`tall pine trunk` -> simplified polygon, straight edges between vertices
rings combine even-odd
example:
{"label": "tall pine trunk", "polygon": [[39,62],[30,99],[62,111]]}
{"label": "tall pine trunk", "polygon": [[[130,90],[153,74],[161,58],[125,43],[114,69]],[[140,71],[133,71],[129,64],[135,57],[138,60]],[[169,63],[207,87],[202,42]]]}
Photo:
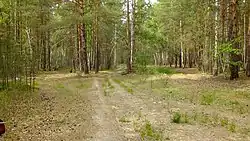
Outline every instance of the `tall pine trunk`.
{"label": "tall pine trunk", "polygon": [[131,58],[132,60],[131,55],[131,47],[132,49],[131,42],[131,26],[130,11],[130,1],[128,0],[126,0],[127,12],[127,16],[126,14],[127,18],[127,40],[129,41],[127,41],[129,53],[127,61],[127,73],[131,73],[132,71],[132,69]]}
{"label": "tall pine trunk", "polygon": [[94,3],[95,16],[94,19],[94,34],[93,32],[94,36],[94,40],[95,52],[95,73],[98,73],[99,72],[100,62],[100,51],[98,43],[98,10],[97,12],[99,4],[98,0],[95,0]]}
{"label": "tall pine trunk", "polygon": [[[81,64],[80,68],[82,72],[83,70],[85,74],[89,74],[88,63],[87,51],[86,36],[86,27],[85,23],[81,23],[79,26],[79,40],[80,38],[79,43],[80,41],[79,46],[80,44],[79,48],[80,64]],[[80,10],[81,13],[80,13],[82,17],[85,15],[85,4],[84,0],[80,0],[79,4]]]}
{"label": "tall pine trunk", "polygon": [[247,5],[248,9],[247,12],[247,16],[248,20],[247,18],[248,22],[248,33],[246,37],[246,42],[247,40],[246,45],[246,74],[249,78],[250,76],[250,8],[249,10],[250,6],[250,2],[248,1],[247,0]]}
{"label": "tall pine trunk", "polygon": [[214,55],[214,62],[213,71],[213,75],[216,76],[218,75],[218,42],[219,38],[218,31],[219,31],[218,26],[218,22],[219,24],[218,19],[218,10],[217,10],[219,5],[218,2],[218,0],[215,0],[215,12],[216,10],[215,14],[216,12],[215,17],[215,40]]}
{"label": "tall pine trunk", "polygon": [[[229,27],[228,38],[232,45],[232,48],[237,50],[239,49],[239,45],[237,41],[236,41],[238,30],[238,21],[237,12],[238,4],[238,0],[231,0],[230,3],[230,22]],[[233,80],[239,78],[239,66],[238,64],[240,60],[240,56],[237,54],[233,52],[231,52],[230,55],[230,68],[231,74],[230,79]]]}

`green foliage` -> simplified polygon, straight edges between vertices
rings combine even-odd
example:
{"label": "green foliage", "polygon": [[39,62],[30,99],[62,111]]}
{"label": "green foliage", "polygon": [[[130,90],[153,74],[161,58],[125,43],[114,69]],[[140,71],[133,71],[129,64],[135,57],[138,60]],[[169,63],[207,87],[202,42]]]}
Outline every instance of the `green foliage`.
{"label": "green foliage", "polygon": [[219,47],[219,52],[222,53],[236,54],[239,55],[242,53],[242,50],[234,48],[233,47],[232,43],[223,43],[225,44],[221,44]]}
{"label": "green foliage", "polygon": [[236,39],[235,41],[226,43],[220,45],[218,51],[219,51],[219,55],[218,58],[219,56],[221,60],[227,64],[229,64],[235,66],[243,66],[243,62],[241,61],[235,61],[237,62],[230,60],[229,59],[227,56],[228,55],[233,55],[231,54],[237,55],[241,55],[243,53],[242,50],[243,49],[233,47],[235,43],[236,44],[239,44],[240,40],[239,42],[240,39]]}
{"label": "green foliage", "polygon": [[181,113],[177,112],[175,112],[173,116],[172,121],[174,123],[181,123]]}
{"label": "green foliage", "polygon": [[140,133],[142,140],[153,141],[163,141],[163,137],[162,133],[153,128],[152,124],[147,120],[146,121],[145,126],[144,124],[140,130]]}
{"label": "green foliage", "polygon": [[178,112],[174,112],[172,119],[172,122],[175,123],[179,124],[180,123],[189,123],[189,118],[187,113],[181,114],[183,113]]}
{"label": "green foliage", "polygon": [[138,66],[136,72],[140,74],[169,74],[167,75],[175,74],[176,72],[174,69],[166,67],[160,67],[144,66],[140,66],[139,68]]}
{"label": "green foliage", "polygon": [[214,93],[209,93],[207,94],[203,94],[201,98],[201,105],[209,105],[213,104],[216,98],[216,97]]}

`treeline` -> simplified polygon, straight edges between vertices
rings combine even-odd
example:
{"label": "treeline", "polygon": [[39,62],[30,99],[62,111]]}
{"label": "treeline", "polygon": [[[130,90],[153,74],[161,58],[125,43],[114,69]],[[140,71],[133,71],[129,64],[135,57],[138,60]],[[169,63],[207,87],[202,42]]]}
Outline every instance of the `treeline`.
{"label": "treeline", "polygon": [[248,0],[160,0],[156,3],[151,3],[144,0],[105,0],[101,1],[97,0],[1,0],[0,6],[0,88],[7,88],[9,84],[24,83],[32,87],[35,85],[35,74],[39,71],[50,71],[57,70],[61,68],[68,68],[73,72],[80,71],[87,74],[91,71],[98,73],[97,71],[114,68],[119,64],[127,64],[127,73],[133,72],[139,67],[147,67],[147,65],[168,65],[178,67],[197,67],[201,70],[216,75],[220,73],[231,72],[231,79],[235,79],[239,77],[240,68],[246,71],[247,76],[250,76],[250,36],[249,17],[250,5]]}
{"label": "treeline", "polygon": [[79,71],[87,74],[91,71],[97,73],[101,70],[114,68],[119,64],[128,64],[128,73],[133,72],[132,68],[134,63],[135,46],[135,42],[141,39],[135,37],[139,34],[139,29],[143,26],[137,26],[143,23],[148,16],[147,11],[151,5],[143,0],[134,1],[114,0],[107,0],[103,1],[95,0],[2,0],[0,4],[1,19],[0,23],[1,31],[0,72],[1,72],[0,79],[2,88],[8,87],[9,84],[24,83],[32,87],[35,85],[35,74],[39,71],[53,71],[63,68],[67,68],[74,72]]}
{"label": "treeline", "polygon": [[240,68],[246,71],[246,75],[250,76],[250,32],[250,24],[249,20],[250,6],[250,1],[246,0],[178,0],[160,0],[154,7],[152,21],[157,28],[157,33],[159,36],[158,40],[161,40],[154,55],[155,60],[155,64],[166,64],[175,65],[175,67],[197,67],[201,70],[216,75],[220,73],[230,73],[230,78],[235,79],[239,77],[239,72]]}

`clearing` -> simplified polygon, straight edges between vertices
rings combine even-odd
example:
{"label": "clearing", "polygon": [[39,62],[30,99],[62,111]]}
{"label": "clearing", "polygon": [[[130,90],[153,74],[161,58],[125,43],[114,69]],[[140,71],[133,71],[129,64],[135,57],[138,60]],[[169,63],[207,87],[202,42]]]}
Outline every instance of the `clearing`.
{"label": "clearing", "polygon": [[47,140],[56,141],[120,141],[160,140],[185,141],[250,141],[250,110],[249,106],[250,102],[250,80],[248,79],[233,81],[224,80],[224,78],[214,77],[200,73],[195,70],[190,69],[184,70],[180,69],[175,71],[180,73],[176,73],[169,75],[158,74],[152,75],[122,75],[111,72],[103,72],[99,75],[81,76],[74,74],[57,73],[53,74],[46,74],[39,76],[36,86],[40,88],[33,94],[17,91],[2,92],[0,97],[5,98],[4,102],[0,103],[1,108],[0,112],[7,123],[7,133],[0,140],[26,140],[43,141]]}

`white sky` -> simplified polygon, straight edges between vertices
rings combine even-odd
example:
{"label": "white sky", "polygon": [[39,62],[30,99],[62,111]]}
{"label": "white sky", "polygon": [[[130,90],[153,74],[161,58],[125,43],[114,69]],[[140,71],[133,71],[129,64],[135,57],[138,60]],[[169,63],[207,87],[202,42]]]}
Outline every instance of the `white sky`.
{"label": "white sky", "polygon": [[148,0],[151,1],[153,3],[157,2],[157,0]]}

